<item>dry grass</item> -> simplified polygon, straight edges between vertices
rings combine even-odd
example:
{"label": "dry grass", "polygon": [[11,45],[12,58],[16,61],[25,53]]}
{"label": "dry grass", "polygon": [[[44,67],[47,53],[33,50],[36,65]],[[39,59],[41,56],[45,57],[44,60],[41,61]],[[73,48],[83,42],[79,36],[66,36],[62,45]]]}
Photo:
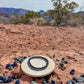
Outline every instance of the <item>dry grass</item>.
{"label": "dry grass", "polygon": [[72,17],[71,19],[67,20],[66,25],[74,26],[74,27],[78,26],[83,25],[83,19],[81,18],[76,18]]}

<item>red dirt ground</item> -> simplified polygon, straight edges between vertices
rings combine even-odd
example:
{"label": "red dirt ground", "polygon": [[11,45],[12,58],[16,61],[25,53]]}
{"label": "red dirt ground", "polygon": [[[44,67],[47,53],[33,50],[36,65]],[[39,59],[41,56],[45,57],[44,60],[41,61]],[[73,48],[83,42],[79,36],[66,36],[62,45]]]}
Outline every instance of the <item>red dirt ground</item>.
{"label": "red dirt ground", "polygon": [[[19,24],[17,25],[6,25],[0,24],[0,75],[5,75],[9,77],[13,74],[21,76],[20,77],[20,84],[30,84],[30,81],[34,79],[32,78],[27,76],[22,73],[20,69],[20,64],[12,70],[10,71],[5,68],[6,64],[9,63],[13,63],[14,60],[12,59],[15,57],[26,56],[35,55],[39,55],[52,56],[54,54],[57,56],[54,58],[52,59],[54,60],[56,64],[55,73],[54,75],[50,77],[50,80],[54,80],[58,82],[62,81],[62,84],[66,84],[66,81],[72,79],[73,75],[70,75],[69,73],[71,69],[75,69],[76,70],[74,75],[78,77],[82,74],[84,74],[84,28],[82,27],[58,27],[46,26],[28,25]],[[56,58],[60,59],[60,61],[62,57],[65,57],[66,61],[67,59],[69,63],[66,66],[65,64],[66,69],[63,71],[58,68],[59,62],[56,61]],[[36,79],[36,81],[40,84],[41,84],[41,80],[40,79]],[[12,82],[8,84],[15,84],[15,80]],[[61,84],[60,82],[59,84]]]}

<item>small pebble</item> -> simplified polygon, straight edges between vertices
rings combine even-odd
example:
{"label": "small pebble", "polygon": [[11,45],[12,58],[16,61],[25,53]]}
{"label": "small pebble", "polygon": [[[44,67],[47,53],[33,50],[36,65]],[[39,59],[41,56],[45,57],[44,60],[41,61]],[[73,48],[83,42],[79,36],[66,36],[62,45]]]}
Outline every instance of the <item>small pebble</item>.
{"label": "small pebble", "polygon": [[32,80],[31,84],[39,84],[37,82],[33,81]]}
{"label": "small pebble", "polygon": [[51,81],[50,81],[46,84],[51,84]]}
{"label": "small pebble", "polygon": [[60,63],[60,66],[64,67],[64,63]]}
{"label": "small pebble", "polygon": [[60,60],[65,60],[65,58],[63,58]]}
{"label": "small pebble", "polygon": [[78,80],[79,84],[80,83],[84,82],[82,80]]}
{"label": "small pebble", "polygon": [[51,56],[48,57],[53,58]]}
{"label": "small pebble", "polygon": [[11,70],[13,69],[13,66],[9,66],[8,69]]}
{"label": "small pebble", "polygon": [[8,78],[7,83],[11,82],[13,79],[12,78]]}
{"label": "small pebble", "polygon": [[69,61],[64,61],[65,64],[69,63],[67,62]]}
{"label": "small pebble", "polygon": [[47,84],[49,81],[50,80],[46,80]]}
{"label": "small pebble", "polygon": [[4,79],[2,78],[4,77],[0,76],[0,80]]}
{"label": "small pebble", "polygon": [[61,63],[65,63],[64,59],[63,61],[62,59]]}
{"label": "small pebble", "polygon": [[17,57],[14,57],[14,60],[17,60]]}
{"label": "small pebble", "polygon": [[62,67],[60,64],[59,67],[62,71],[63,69],[64,71],[65,67]]}
{"label": "small pebble", "polygon": [[71,76],[72,75],[76,72],[75,71],[73,68],[70,72]]}
{"label": "small pebble", "polygon": [[20,80],[16,80],[15,84],[19,84],[20,82]]}
{"label": "small pebble", "polygon": [[57,81],[56,84],[58,84]]}
{"label": "small pebble", "polygon": [[13,62],[17,64],[19,62],[16,60]]}
{"label": "small pebble", "polygon": [[5,80],[6,78],[6,76],[2,76],[2,80]]}
{"label": "small pebble", "polygon": [[15,76],[12,76],[13,79],[17,79],[19,77]]}
{"label": "small pebble", "polygon": [[71,81],[67,81],[66,84],[72,84],[72,82]]}
{"label": "small pebble", "polygon": [[75,76],[73,76],[73,81],[74,79],[77,83],[78,82],[78,78]]}
{"label": "small pebble", "polygon": [[42,81],[42,84],[47,84],[47,82],[46,81]]}
{"label": "small pebble", "polygon": [[84,77],[79,77],[79,80],[83,80],[81,81],[84,82]]}
{"label": "small pebble", "polygon": [[5,77],[7,76],[3,76],[2,79],[4,82],[5,83],[7,83],[8,78]]}
{"label": "small pebble", "polygon": [[0,80],[0,83],[4,83],[4,81],[2,80]]}
{"label": "small pebble", "polygon": [[56,61],[61,61],[58,59],[56,59]]}
{"label": "small pebble", "polygon": [[53,80],[52,79],[51,84],[55,84],[55,81]]}
{"label": "small pebble", "polygon": [[10,66],[14,67],[18,64],[16,63],[15,63]]}
{"label": "small pebble", "polygon": [[53,58],[55,58],[55,55],[53,55]]}
{"label": "small pebble", "polygon": [[10,68],[8,67],[11,66],[11,64],[7,64],[6,67],[6,68]]}
{"label": "small pebble", "polygon": [[26,59],[28,57],[25,56],[22,58]]}
{"label": "small pebble", "polygon": [[79,76],[82,77],[84,78],[84,75]]}
{"label": "small pebble", "polygon": [[59,66],[60,70],[62,67],[60,64]]}
{"label": "small pebble", "polygon": [[71,80],[72,84],[75,84],[77,82],[75,80]]}

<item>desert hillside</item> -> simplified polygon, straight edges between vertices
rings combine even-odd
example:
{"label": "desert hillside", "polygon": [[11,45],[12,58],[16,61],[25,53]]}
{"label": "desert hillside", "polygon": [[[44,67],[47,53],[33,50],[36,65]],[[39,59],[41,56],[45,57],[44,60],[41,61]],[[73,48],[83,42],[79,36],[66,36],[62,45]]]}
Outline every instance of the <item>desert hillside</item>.
{"label": "desert hillside", "polygon": [[[29,84],[31,80],[33,80],[32,78],[25,76],[27,75],[22,74],[20,69],[20,65],[18,63],[18,66],[12,70],[11,71],[6,69],[5,67],[7,63],[13,63],[14,60],[13,59],[14,57],[29,56],[34,55],[38,55],[53,56],[54,53],[56,56],[55,58],[51,58],[55,61],[56,65],[55,74],[54,76],[51,76],[50,80],[52,80],[52,79],[58,82],[62,81],[62,84],[65,84],[65,82],[72,79],[73,75],[69,75],[71,74],[69,73],[71,69],[75,69],[75,73],[74,75],[78,77],[83,74],[84,74],[84,28],[82,27],[58,27],[46,26],[28,25],[19,24],[17,25],[6,25],[0,24],[0,75],[6,74],[5,75],[9,76],[13,74],[19,74],[20,76],[20,78],[21,84]],[[68,59],[68,64],[66,65],[66,69],[63,71],[58,68],[59,64],[60,63],[56,61],[57,58],[61,60],[64,56],[67,61]],[[40,79],[36,79],[36,81],[40,83],[41,81]],[[14,81],[9,84],[13,84],[16,82]],[[61,84],[60,82],[59,84]]]}

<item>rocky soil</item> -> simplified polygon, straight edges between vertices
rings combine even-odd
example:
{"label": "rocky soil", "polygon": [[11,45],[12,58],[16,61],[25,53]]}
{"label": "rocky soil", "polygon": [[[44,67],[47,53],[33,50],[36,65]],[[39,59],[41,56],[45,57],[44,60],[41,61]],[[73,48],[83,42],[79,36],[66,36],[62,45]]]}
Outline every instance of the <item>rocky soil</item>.
{"label": "rocky soil", "polygon": [[[6,75],[7,77],[11,77],[11,75],[18,75],[20,80],[20,84],[30,84],[31,81],[34,80],[41,84],[41,81],[45,78],[39,79],[34,79],[31,77],[27,76],[23,73],[22,72],[20,68],[20,64],[13,69],[14,70],[9,70],[5,68],[6,64],[15,62],[14,61],[13,58],[16,57],[26,56],[39,55],[49,56],[53,56],[54,53],[56,56],[55,58],[51,58],[55,61],[56,67],[54,72],[56,73],[53,75],[51,75],[50,80],[54,80],[58,82],[61,84],[60,81],[62,81],[62,84],[66,84],[66,81],[72,79],[73,75],[70,75],[70,70],[75,69],[75,73],[74,75],[78,77],[83,74],[84,74],[84,28],[82,27],[58,27],[46,26],[28,25],[19,24],[17,25],[6,25],[0,24],[0,74],[1,76]],[[65,65],[66,69],[63,71],[58,68],[59,62],[56,61],[57,58],[60,59],[64,57],[67,61],[68,59],[68,64]],[[15,80],[10,83],[8,84],[15,84]]]}

